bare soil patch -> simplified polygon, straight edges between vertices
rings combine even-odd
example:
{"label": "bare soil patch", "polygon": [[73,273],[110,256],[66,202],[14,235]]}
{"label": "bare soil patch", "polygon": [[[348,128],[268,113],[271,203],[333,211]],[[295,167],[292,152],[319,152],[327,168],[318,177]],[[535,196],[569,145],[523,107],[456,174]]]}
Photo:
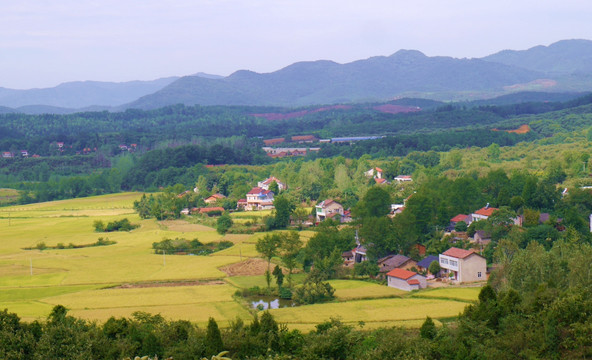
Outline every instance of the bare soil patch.
{"label": "bare soil patch", "polygon": [[267,269],[267,263],[265,260],[256,258],[249,258],[247,260],[220,268],[220,270],[224,272],[229,276],[244,276],[259,275],[263,275]]}
{"label": "bare soil patch", "polygon": [[166,287],[192,286],[211,285],[222,285],[227,284],[223,281],[218,280],[212,281],[186,280],[188,281],[164,282],[142,283],[137,283],[123,284],[119,286],[114,287],[111,289],[126,289],[143,288]]}
{"label": "bare soil patch", "polygon": [[165,226],[168,230],[172,231],[183,232],[188,232],[209,231],[215,231],[215,229],[207,226],[196,224],[192,224],[186,221],[182,220],[165,220],[158,222],[162,225]]}

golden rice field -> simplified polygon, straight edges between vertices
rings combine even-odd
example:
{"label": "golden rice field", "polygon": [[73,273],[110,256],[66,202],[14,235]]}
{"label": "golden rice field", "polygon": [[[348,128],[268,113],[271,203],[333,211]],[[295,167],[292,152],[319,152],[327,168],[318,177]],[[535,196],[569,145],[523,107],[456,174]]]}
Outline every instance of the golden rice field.
{"label": "golden rice field", "polygon": [[[142,193],[124,193],[36,204],[0,207],[0,308],[15,312],[25,320],[44,319],[56,304],[66,305],[72,315],[91,320],[104,321],[113,316],[128,316],[137,311],[156,313],[170,319],[185,319],[204,325],[211,316],[224,326],[237,317],[248,321],[253,310],[248,309],[243,300],[234,297],[235,290],[255,286],[266,287],[264,276],[229,276],[219,269],[258,255],[254,244],[264,234],[220,236],[213,228],[181,220],[157,222],[153,219],[141,220],[133,210],[133,201],[141,197]],[[385,286],[362,281],[346,280],[331,280],[337,300],[331,303],[272,310],[279,321],[303,330],[310,329],[316,324],[335,316],[352,325],[362,320],[367,328],[393,325],[419,327],[426,315],[439,319],[455,316],[471,301],[477,298],[478,288],[462,289],[449,288],[423,291],[412,295]],[[164,238],[196,238],[203,242],[226,240],[233,242],[234,246],[209,256],[181,256],[154,254],[151,244]],[[95,233],[93,225],[94,220],[106,222],[125,218],[141,226],[130,232]],[[23,250],[43,243],[48,246],[92,244],[100,237],[115,241],[113,245],[72,249]],[[313,231],[301,231],[301,237],[304,243],[313,235]],[[265,215],[245,212],[232,214],[237,220],[242,216]],[[203,284],[188,286],[183,280],[203,280]],[[302,283],[305,274],[294,274],[294,284]]]}

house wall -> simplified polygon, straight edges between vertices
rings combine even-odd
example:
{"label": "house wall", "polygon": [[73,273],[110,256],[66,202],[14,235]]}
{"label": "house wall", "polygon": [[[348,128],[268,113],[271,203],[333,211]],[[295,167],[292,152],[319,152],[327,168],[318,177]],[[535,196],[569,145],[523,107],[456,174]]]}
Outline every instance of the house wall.
{"label": "house wall", "polygon": [[410,291],[418,289],[418,285],[411,285],[406,281],[414,279],[419,280],[419,288],[426,288],[427,286],[427,281],[425,277],[419,274],[413,276],[406,280],[401,279],[394,277],[388,276],[388,280],[387,282],[388,286],[406,291]]}
{"label": "house wall", "polygon": [[388,286],[391,287],[406,291],[411,291],[411,287],[407,282],[406,280],[401,279],[389,276],[388,277]]}
{"label": "house wall", "polygon": [[459,278],[459,282],[469,282],[482,281],[487,279],[486,270],[486,259],[476,254],[473,254],[464,259],[459,260],[460,265]]}
{"label": "house wall", "polygon": [[417,263],[415,260],[411,259],[409,260],[401,266],[399,268],[407,270],[411,270],[411,268],[415,267],[417,270]]}

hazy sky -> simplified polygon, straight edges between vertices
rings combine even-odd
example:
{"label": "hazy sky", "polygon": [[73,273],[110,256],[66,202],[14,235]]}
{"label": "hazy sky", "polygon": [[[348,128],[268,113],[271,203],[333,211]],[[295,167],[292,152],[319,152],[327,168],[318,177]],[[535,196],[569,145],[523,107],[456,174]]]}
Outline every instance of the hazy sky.
{"label": "hazy sky", "polygon": [[0,0],[0,87],[17,88],[50,87],[66,81],[87,80],[112,81],[144,80],[203,72],[226,75],[242,68],[260,72],[275,71],[296,61],[326,59],[342,63],[378,55],[389,55],[400,49],[417,49],[430,56],[480,57],[505,49],[526,49],[539,44],[546,45],[562,39],[592,39],[592,3],[588,0],[356,0],[176,0]]}

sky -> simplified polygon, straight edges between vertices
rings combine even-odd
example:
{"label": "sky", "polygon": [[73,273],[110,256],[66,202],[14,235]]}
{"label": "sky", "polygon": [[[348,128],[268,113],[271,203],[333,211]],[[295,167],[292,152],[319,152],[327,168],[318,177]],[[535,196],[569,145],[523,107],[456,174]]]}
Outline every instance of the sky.
{"label": "sky", "polygon": [[362,0],[358,1],[338,0],[28,0],[1,0],[0,5],[0,87],[19,89],[52,87],[64,82],[89,80],[118,82],[136,80],[151,80],[163,77],[188,75],[202,72],[227,76],[236,70],[245,69],[260,72],[273,72],[298,61],[329,60],[344,63],[375,56],[388,56],[401,49],[416,49],[429,56],[482,57],[504,49],[524,50],[537,45],[547,45],[563,39],[592,39],[592,3],[588,0]]}

